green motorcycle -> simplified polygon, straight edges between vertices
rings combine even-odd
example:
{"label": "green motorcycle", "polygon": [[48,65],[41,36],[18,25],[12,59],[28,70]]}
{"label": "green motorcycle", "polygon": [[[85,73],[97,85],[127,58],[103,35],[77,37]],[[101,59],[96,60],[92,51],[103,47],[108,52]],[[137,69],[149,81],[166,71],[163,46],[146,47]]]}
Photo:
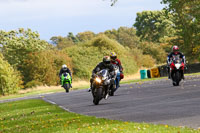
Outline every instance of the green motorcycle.
{"label": "green motorcycle", "polygon": [[63,73],[61,76],[61,83],[62,87],[66,90],[66,93],[68,93],[70,88],[71,88],[71,84],[72,80],[70,74],[68,73]]}

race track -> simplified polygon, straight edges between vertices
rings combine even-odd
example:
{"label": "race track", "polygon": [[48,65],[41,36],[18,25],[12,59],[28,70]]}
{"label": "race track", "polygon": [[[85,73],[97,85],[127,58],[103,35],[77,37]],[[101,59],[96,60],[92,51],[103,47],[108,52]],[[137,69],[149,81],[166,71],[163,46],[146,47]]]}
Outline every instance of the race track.
{"label": "race track", "polygon": [[81,114],[100,117],[117,120],[152,123],[161,124],[165,124],[177,126],[185,126],[195,128],[200,128],[200,76],[188,76],[185,80],[181,82],[180,86],[176,87],[173,86],[170,80],[164,79],[153,81],[149,81],[142,83],[125,84],[120,87],[115,94],[115,96],[110,97],[106,100],[102,99],[98,105],[93,105],[91,93],[86,90],[82,90],[72,91],[68,94],[63,91],[62,93],[48,94],[43,98],[49,102],[55,103],[64,108],[72,112],[75,112]]}

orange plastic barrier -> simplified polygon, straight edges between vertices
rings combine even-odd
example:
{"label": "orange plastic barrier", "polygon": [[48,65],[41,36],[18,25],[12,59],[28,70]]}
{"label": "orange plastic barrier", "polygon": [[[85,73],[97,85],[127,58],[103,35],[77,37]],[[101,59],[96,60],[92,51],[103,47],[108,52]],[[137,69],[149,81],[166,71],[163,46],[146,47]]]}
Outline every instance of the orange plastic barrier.
{"label": "orange plastic barrier", "polygon": [[159,69],[157,68],[152,68],[151,70],[150,68],[151,78],[161,77],[160,76]]}

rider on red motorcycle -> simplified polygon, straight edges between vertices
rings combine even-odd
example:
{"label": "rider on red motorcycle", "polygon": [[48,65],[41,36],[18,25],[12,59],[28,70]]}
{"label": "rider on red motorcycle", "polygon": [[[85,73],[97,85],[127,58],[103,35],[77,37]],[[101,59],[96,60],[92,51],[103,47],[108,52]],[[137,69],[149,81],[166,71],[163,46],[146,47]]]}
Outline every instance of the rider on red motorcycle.
{"label": "rider on red motorcycle", "polygon": [[[187,64],[185,62],[185,55],[184,57],[183,53],[179,52],[179,47],[177,46],[173,46],[172,48],[172,52],[169,54],[167,58],[168,72],[169,77],[168,77],[170,80],[171,76],[171,72],[170,67],[172,59],[176,56],[178,56],[183,60],[181,61],[185,64],[183,65]],[[182,74],[182,79],[184,79],[184,73],[182,70],[181,76]]]}
{"label": "rider on red motorcycle", "polygon": [[119,67],[120,75],[120,80],[124,78],[123,69],[122,64],[121,66],[121,61],[117,58],[117,54],[115,52],[111,52],[110,56],[111,60],[112,65],[113,64],[115,64]]}

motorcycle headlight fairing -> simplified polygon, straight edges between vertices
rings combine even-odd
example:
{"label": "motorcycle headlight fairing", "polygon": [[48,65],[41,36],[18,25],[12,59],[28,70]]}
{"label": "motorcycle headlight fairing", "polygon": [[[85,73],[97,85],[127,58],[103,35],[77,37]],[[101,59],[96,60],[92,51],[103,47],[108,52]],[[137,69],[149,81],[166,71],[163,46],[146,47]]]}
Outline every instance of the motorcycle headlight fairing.
{"label": "motorcycle headlight fairing", "polygon": [[94,80],[97,81],[99,83],[101,83],[101,79],[98,77]]}
{"label": "motorcycle headlight fairing", "polygon": [[175,66],[178,70],[181,66],[181,64],[175,64]]}

